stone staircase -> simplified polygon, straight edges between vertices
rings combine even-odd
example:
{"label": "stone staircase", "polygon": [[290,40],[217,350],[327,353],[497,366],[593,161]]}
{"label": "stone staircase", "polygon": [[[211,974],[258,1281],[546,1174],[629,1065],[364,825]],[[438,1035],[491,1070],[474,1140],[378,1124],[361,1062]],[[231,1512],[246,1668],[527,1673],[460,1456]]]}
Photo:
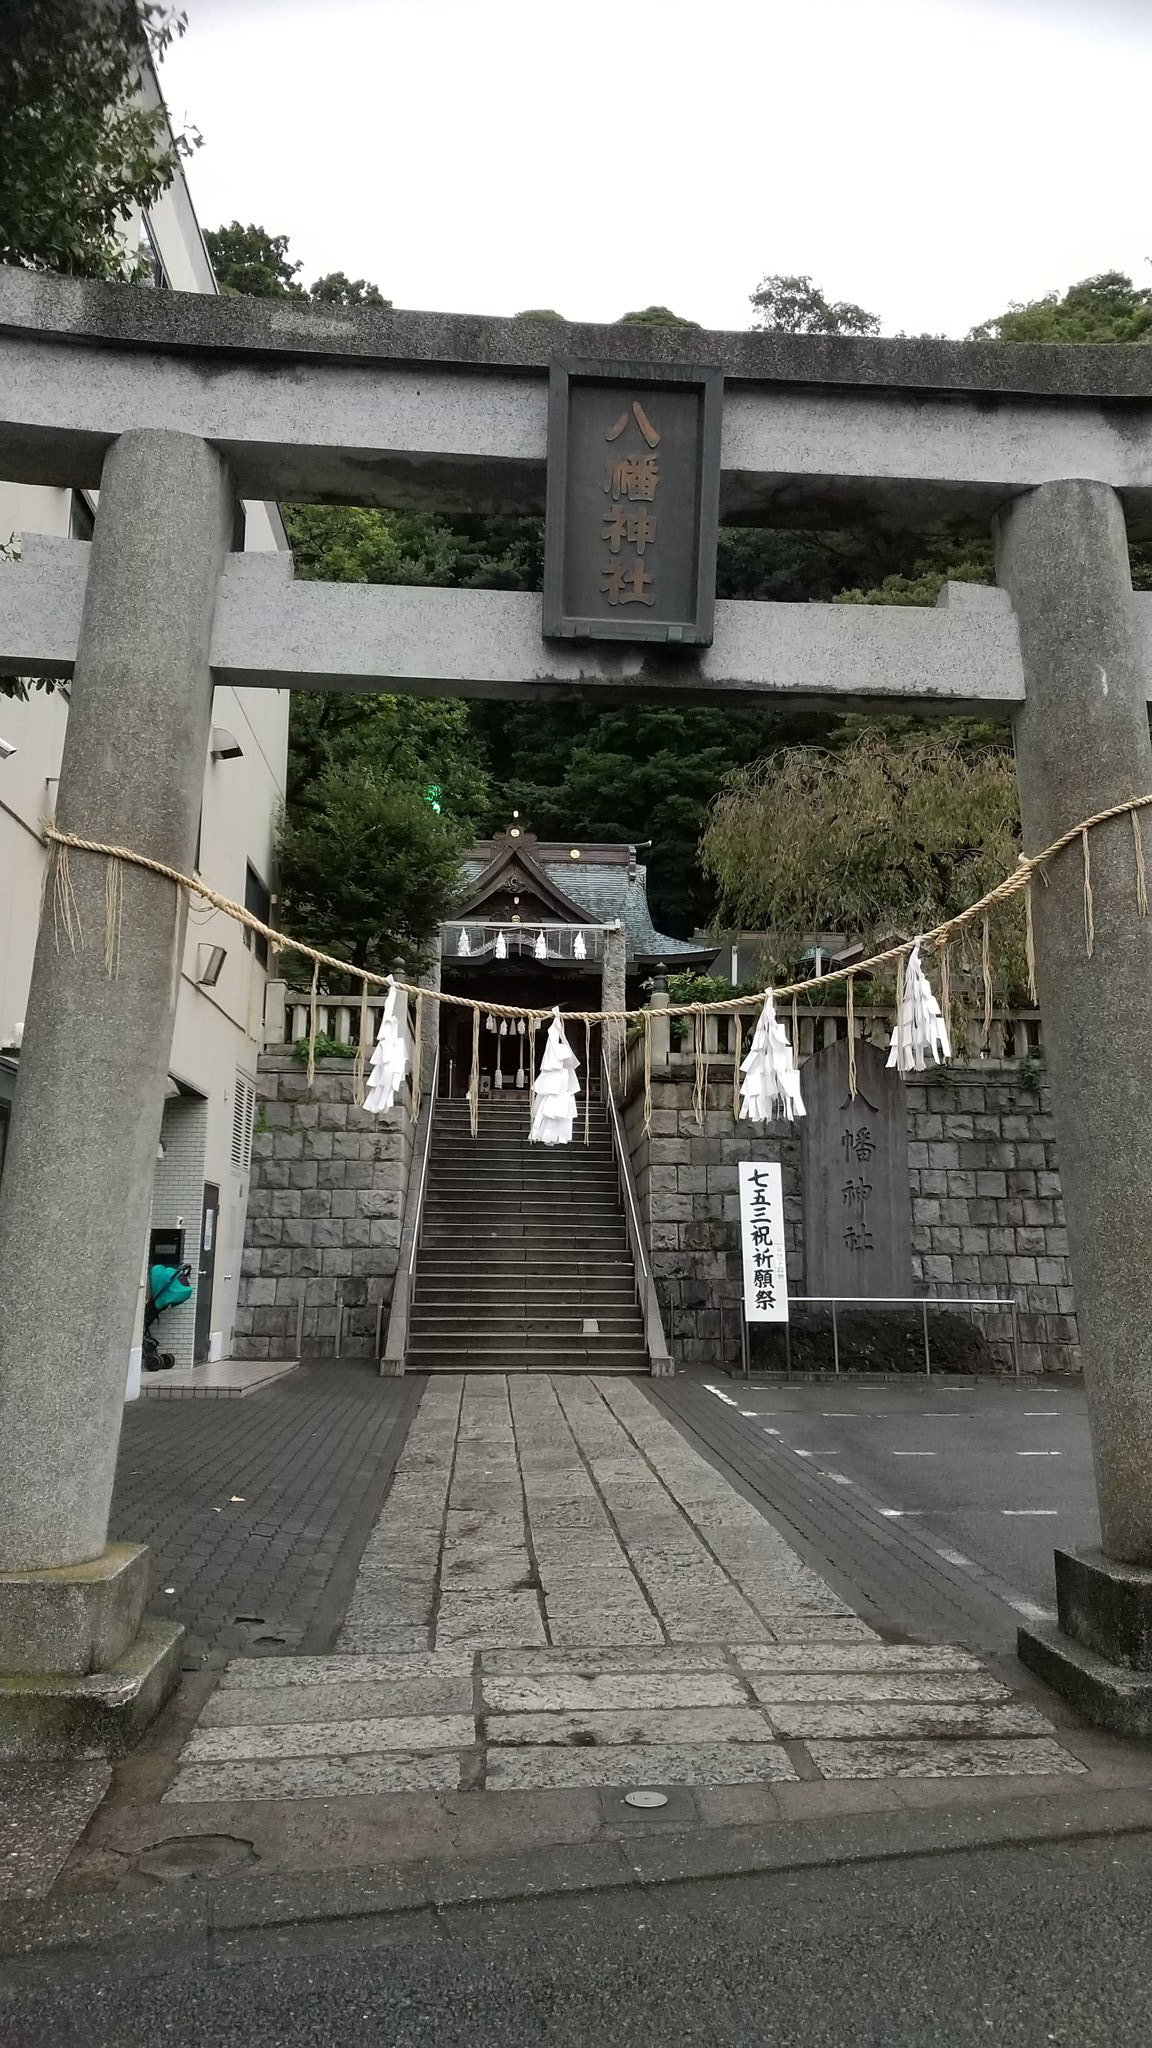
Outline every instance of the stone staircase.
{"label": "stone staircase", "polygon": [[471,1138],[467,1102],[442,1100],[436,1106],[406,1362],[415,1371],[648,1371],[649,1362],[611,1136],[603,1103],[592,1101],[589,1145],[583,1144],[583,1109],[574,1142],[565,1148],[529,1145],[529,1104],[524,1096],[505,1094],[480,1103],[477,1139]]}

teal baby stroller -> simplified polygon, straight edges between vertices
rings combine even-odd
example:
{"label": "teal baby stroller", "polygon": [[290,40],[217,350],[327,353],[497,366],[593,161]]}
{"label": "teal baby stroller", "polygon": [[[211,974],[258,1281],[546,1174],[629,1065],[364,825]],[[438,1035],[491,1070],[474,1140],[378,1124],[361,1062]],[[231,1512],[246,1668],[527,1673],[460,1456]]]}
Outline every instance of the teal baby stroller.
{"label": "teal baby stroller", "polygon": [[143,1370],[153,1372],[173,1369],[175,1361],[173,1353],[160,1351],[153,1327],[164,1310],[182,1304],[191,1298],[192,1293],[190,1264],[177,1267],[154,1263],[149,1269],[148,1292],[145,1309],[141,1362]]}

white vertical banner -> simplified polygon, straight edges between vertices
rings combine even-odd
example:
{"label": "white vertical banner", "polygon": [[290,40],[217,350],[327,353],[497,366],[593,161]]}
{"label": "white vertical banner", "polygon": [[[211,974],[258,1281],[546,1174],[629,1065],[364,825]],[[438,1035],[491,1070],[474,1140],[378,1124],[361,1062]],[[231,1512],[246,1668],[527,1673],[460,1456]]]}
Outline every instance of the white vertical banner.
{"label": "white vertical banner", "polygon": [[741,1242],[743,1266],[744,1315],[746,1322],[785,1323],[790,1320],[785,1257],[781,1166],[777,1163],[758,1163],[738,1162]]}

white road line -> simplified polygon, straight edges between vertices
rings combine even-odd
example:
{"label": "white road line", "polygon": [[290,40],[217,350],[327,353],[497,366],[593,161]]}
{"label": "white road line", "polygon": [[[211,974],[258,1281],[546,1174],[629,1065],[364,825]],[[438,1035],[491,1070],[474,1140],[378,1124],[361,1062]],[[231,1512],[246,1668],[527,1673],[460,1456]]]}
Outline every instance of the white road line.
{"label": "white road line", "polygon": [[1025,1418],[1051,1418],[1059,1415],[1060,1411],[1024,1411]]}
{"label": "white road line", "polygon": [[758,1411],[752,1411],[740,1410],[740,1414],[743,1419],[758,1419]]}
{"label": "white road line", "polygon": [[1009,1599],[1007,1603],[1026,1619],[1037,1622],[1051,1621],[1056,1619],[1056,1612],[1026,1599]]}
{"label": "white road line", "polygon": [[823,1476],[834,1483],[847,1486],[855,1483],[847,1476],[837,1472],[829,1470],[825,1470]]}
{"label": "white road line", "polygon": [[1054,1516],[1058,1513],[1057,1509],[1003,1509],[999,1511],[1004,1515],[1014,1517]]}
{"label": "white road line", "polygon": [[854,1419],[866,1411],[825,1411],[822,1415],[822,1419]]}
{"label": "white road line", "polygon": [[808,1459],[812,1458],[814,1454],[811,1450],[803,1449],[799,1449],[791,1445],[795,1455],[801,1458]]}
{"label": "white road line", "polygon": [[944,1560],[960,1567],[967,1567],[972,1563],[965,1555],[946,1547],[937,1546],[937,1554]]}
{"label": "white road line", "polygon": [[776,1438],[780,1438],[782,1434],[780,1430],[773,1428],[765,1427],[763,1433]]}
{"label": "white road line", "polygon": [[1056,1450],[1026,1450],[1024,1451],[1019,1451],[1015,1454],[1022,1457],[1060,1457],[1062,1453]]}
{"label": "white road line", "polygon": [[706,1390],[727,1405],[738,1408],[738,1402],[719,1388],[706,1382]]}
{"label": "white road line", "polygon": [[920,1516],[926,1511],[920,1510],[899,1510],[888,1508],[882,1508],[878,1511],[883,1517],[893,1519],[914,1516]]}
{"label": "white road line", "polygon": [[933,1451],[915,1450],[895,1450],[892,1455],[903,1457],[934,1457],[939,1454]]}

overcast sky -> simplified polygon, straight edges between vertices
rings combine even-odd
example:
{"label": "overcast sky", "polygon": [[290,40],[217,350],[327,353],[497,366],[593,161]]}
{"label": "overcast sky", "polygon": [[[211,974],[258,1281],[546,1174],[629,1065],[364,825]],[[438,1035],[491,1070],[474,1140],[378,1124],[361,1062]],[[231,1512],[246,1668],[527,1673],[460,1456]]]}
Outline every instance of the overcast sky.
{"label": "overcast sky", "polygon": [[854,299],[880,315],[885,331],[960,333],[1008,305],[1112,267],[1152,284],[1147,154],[1152,87],[1152,0],[183,0],[190,27],[160,74],[174,116],[196,123],[205,138],[188,171],[202,225],[240,219],[289,236],[306,282],[332,268],[371,278],[398,306],[497,313],[552,306],[570,317],[604,321],[656,301],[717,328],[750,325],[748,295],[765,272],[808,272],[831,297]]}

